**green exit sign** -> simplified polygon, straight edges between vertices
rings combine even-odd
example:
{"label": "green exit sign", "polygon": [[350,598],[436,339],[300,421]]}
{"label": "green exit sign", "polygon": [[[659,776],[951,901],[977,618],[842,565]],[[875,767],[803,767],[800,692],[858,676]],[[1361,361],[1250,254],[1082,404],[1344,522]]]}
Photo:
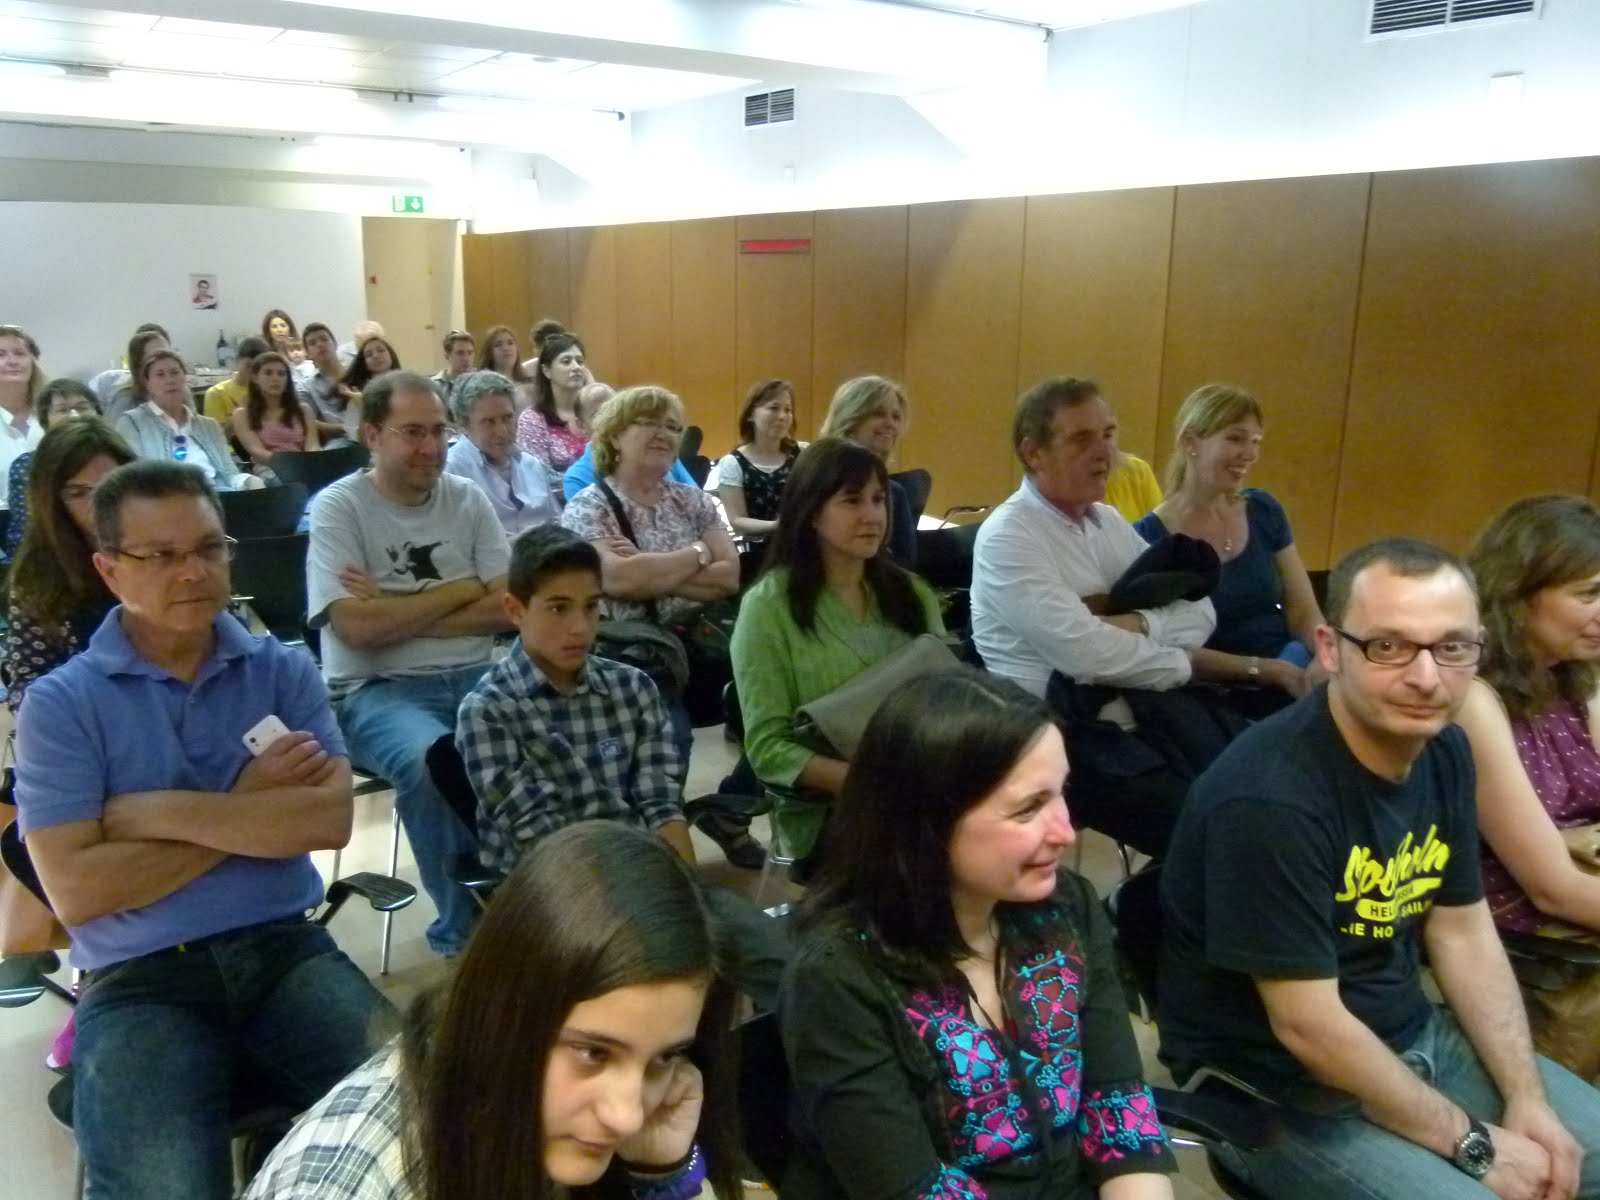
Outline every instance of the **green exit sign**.
{"label": "green exit sign", "polygon": [[392,211],[397,213],[420,214],[424,213],[424,197],[420,195],[414,195],[392,194],[391,199]]}

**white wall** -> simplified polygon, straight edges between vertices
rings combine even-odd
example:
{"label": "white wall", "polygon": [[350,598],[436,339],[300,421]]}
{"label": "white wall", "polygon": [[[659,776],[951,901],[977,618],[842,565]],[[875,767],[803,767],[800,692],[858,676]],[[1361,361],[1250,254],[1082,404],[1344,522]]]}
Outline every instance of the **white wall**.
{"label": "white wall", "polygon": [[[739,93],[637,115],[627,160],[583,176],[539,166],[539,203],[522,209],[524,227],[621,221],[1304,175],[1600,154],[1600,0],[1546,0],[1538,21],[1492,22],[1400,38],[1368,40],[1365,31],[1371,0],[1205,0],[1190,7],[1056,34],[1049,45],[1046,78],[898,98],[798,88],[795,125],[750,131],[740,128]],[[1523,72],[1523,95],[1506,107],[1490,104],[1490,76]],[[514,227],[511,213],[499,212],[496,228]]]}
{"label": "white wall", "polygon": [[[134,327],[151,320],[167,326],[179,351],[195,362],[213,362],[219,329],[231,336],[258,332],[264,311],[281,306],[301,325],[316,319],[328,323],[343,340],[365,310],[361,220],[353,215],[194,205],[0,202],[0,228],[5,230],[0,269],[6,295],[1,320],[19,323],[40,342],[43,364],[52,374],[85,376],[119,362]],[[188,275],[214,273],[223,306],[212,313],[189,308]]]}

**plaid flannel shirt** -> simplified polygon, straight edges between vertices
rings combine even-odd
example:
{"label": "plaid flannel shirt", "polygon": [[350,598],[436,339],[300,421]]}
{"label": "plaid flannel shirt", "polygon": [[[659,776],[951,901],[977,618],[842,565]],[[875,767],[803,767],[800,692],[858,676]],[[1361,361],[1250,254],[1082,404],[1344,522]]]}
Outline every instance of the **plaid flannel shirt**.
{"label": "plaid flannel shirt", "polygon": [[456,741],[479,802],[478,828],[482,861],[496,870],[509,871],[526,848],[541,837],[580,820],[613,818],[649,831],[683,818],[681,799],[686,767],[672,740],[667,712],[650,677],[632,667],[594,656],[587,658],[574,693],[567,696],[550,684],[529,656],[519,648],[492,667],[459,708]]}

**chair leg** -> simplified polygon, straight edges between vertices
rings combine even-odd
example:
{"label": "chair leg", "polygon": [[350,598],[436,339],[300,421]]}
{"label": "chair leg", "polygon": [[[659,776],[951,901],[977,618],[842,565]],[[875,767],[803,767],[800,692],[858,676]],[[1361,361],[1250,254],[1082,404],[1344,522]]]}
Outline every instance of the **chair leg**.
{"label": "chair leg", "polygon": [[[379,976],[388,975],[392,938],[393,911],[383,914]],[[401,834],[401,823],[398,808],[398,796],[392,814],[392,823],[389,871],[390,877],[396,877],[398,872],[399,843]]]}
{"label": "chair leg", "polygon": [[1123,878],[1128,878],[1133,874],[1132,857],[1133,853],[1126,844],[1118,842],[1117,846],[1123,869]]}

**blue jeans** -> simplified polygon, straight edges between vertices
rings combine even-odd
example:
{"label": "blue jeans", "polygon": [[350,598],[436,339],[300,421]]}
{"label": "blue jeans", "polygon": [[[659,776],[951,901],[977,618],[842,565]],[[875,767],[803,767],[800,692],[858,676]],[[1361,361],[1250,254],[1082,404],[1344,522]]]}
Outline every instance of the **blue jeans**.
{"label": "blue jeans", "polygon": [[84,1163],[90,1195],[118,1200],[154,1200],[180,1196],[197,1200],[222,1200],[232,1195],[230,1115],[241,1092],[252,1104],[280,1103],[303,1112],[371,1054],[377,1019],[393,1013],[388,1003],[320,926],[298,917],[243,928],[92,971],[78,1009],[74,1055],[73,1127]]}
{"label": "blue jeans", "polygon": [[[1485,1200],[1492,1193],[1443,1158],[1360,1117],[1319,1118],[1280,1109],[1286,1129],[1278,1143],[1251,1153],[1220,1146],[1216,1153],[1226,1166],[1273,1200],[1417,1200]],[[1452,1015],[1438,1009],[1417,1039],[1400,1057],[1422,1079],[1482,1121],[1497,1124],[1503,1113],[1502,1097]],[[1600,1092],[1555,1063],[1538,1060],[1549,1104],[1585,1152],[1578,1196],[1591,1200],[1600,1196]]]}
{"label": "blue jeans", "polygon": [[434,952],[453,956],[463,948],[476,918],[476,906],[468,890],[447,880],[445,865],[456,855],[478,853],[477,831],[463,823],[435,788],[424,763],[427,750],[442,733],[455,734],[459,704],[490,666],[486,663],[424,675],[376,679],[366,683],[343,700],[337,713],[353,764],[376,773],[395,786],[397,807],[417,864],[421,881],[439,914],[425,934]]}

